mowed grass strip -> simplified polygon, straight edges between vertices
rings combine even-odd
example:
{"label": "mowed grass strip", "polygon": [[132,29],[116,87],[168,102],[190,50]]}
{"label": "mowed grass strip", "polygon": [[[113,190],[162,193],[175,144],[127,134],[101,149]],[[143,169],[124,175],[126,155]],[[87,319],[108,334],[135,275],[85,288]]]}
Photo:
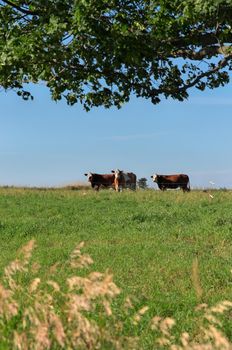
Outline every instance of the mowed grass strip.
{"label": "mowed grass strip", "polygon": [[[0,189],[0,246],[1,250],[0,271],[14,258],[18,249],[32,238],[36,240],[38,246],[32,259],[41,265],[40,274],[48,276],[52,273],[51,267],[58,263],[56,276],[61,283],[67,276],[68,270],[67,259],[78,242],[85,241],[85,251],[93,258],[94,264],[90,267],[94,271],[104,271],[108,268],[113,273],[115,282],[121,288],[122,293],[115,308],[129,295],[138,308],[144,305],[150,306],[147,318],[156,315],[175,318],[177,322],[176,331],[194,330],[194,308],[200,303],[212,304],[218,301],[232,298],[232,277],[230,271],[232,267],[232,193],[228,191],[211,191],[213,198],[201,191],[193,191],[185,194],[180,191],[170,191],[164,192],[151,190],[132,192],[126,191],[119,193],[105,190],[98,193],[90,190],[73,191],[69,190],[45,190],[15,189]],[[143,322],[140,329],[142,348],[151,348],[152,334],[147,323]],[[194,261],[198,263],[199,288],[203,291],[200,296],[196,289],[192,268]],[[227,335],[232,338],[231,327],[226,322],[225,327]]]}

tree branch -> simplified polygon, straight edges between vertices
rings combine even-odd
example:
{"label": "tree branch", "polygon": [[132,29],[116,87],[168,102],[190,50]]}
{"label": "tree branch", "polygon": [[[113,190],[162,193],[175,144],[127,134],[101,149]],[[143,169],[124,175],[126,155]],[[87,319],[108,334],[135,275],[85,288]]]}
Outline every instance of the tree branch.
{"label": "tree branch", "polygon": [[183,85],[183,86],[178,89],[179,92],[185,91],[190,88],[196,85],[202,78],[207,77],[208,77],[213,74],[218,72],[220,70],[225,67],[230,59],[232,59],[232,54],[230,54],[218,62],[218,63],[215,67],[208,71],[204,72],[203,72],[196,77],[193,81]]}
{"label": "tree branch", "polygon": [[169,56],[175,58],[180,57],[187,58],[193,60],[201,60],[205,58],[210,58],[219,54],[226,55],[224,54],[228,53],[228,50],[232,48],[232,46],[230,45],[226,45],[220,46],[212,45],[214,46],[209,46],[205,47],[198,51],[197,52],[189,49],[182,49],[172,52],[174,53]]}
{"label": "tree branch", "polygon": [[[168,41],[169,44],[181,49],[182,48],[188,47],[190,45],[194,45],[204,47],[210,46],[218,44],[220,36],[220,34],[224,34],[222,33],[217,32],[217,34],[213,32],[210,33],[202,34],[200,35],[196,33],[190,33],[184,37],[180,37],[175,39],[170,38]],[[232,42],[232,33],[228,33],[223,39],[223,42],[230,43]]]}
{"label": "tree branch", "polygon": [[25,9],[21,7],[9,0],[2,0],[4,3],[14,8],[23,13],[27,15],[39,15],[39,12],[37,11],[33,11]]}

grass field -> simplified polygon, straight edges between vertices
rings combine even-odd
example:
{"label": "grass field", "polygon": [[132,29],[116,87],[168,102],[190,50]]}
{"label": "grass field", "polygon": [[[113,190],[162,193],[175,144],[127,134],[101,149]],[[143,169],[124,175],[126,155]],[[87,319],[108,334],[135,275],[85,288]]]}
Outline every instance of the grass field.
{"label": "grass field", "polygon": [[[1,276],[5,266],[15,258],[17,250],[25,243],[34,238],[38,244],[32,259],[40,263],[41,267],[39,275],[47,278],[51,275],[50,267],[59,262],[55,280],[62,284],[69,273],[66,261],[78,242],[85,241],[84,251],[95,260],[90,270],[104,272],[107,268],[113,273],[115,282],[122,292],[113,304],[116,311],[126,296],[130,296],[136,309],[148,304],[149,309],[135,332],[128,323],[125,332],[140,336],[141,349],[152,349],[153,335],[149,327],[149,320],[155,315],[174,318],[177,322],[174,333],[178,334],[184,330],[194,333],[196,326],[194,308],[201,303],[213,304],[224,299],[232,300],[232,193],[228,191],[211,191],[213,198],[201,191],[194,191],[185,194],[180,191],[169,191],[165,192],[149,190],[144,191],[116,193],[104,190],[98,193],[90,190],[75,191],[62,189],[51,190],[9,189],[0,189],[0,228],[1,236],[0,245],[1,253],[0,266]],[[232,340],[231,318],[227,317],[223,324],[226,335]],[[193,264],[198,261],[199,282],[194,281]]]}

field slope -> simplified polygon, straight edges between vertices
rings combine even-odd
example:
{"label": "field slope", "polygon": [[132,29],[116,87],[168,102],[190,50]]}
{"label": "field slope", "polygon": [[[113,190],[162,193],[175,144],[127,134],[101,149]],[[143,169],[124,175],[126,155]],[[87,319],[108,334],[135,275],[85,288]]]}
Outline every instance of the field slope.
{"label": "field slope", "polygon": [[[115,282],[123,290],[118,302],[128,295],[132,298],[137,308],[146,305],[150,306],[147,318],[156,315],[175,318],[177,322],[176,332],[186,329],[194,332],[193,309],[200,303],[212,304],[220,300],[231,299],[232,283],[231,271],[232,265],[232,204],[230,191],[211,191],[213,198],[201,191],[194,191],[184,194],[180,191],[169,191],[165,192],[149,190],[144,191],[116,193],[109,191],[102,191],[98,193],[88,190],[73,191],[69,190],[44,190],[12,189],[0,189],[0,246],[1,252],[0,267],[1,275],[5,266],[14,258],[18,248],[34,237],[38,245],[33,258],[41,264],[41,274],[48,274],[49,267],[60,262],[59,276],[60,282],[64,278],[67,258],[78,242],[85,241],[85,250],[94,260],[91,271],[104,271],[108,268],[113,273]],[[152,336],[145,322],[139,329],[143,349],[151,349]],[[193,261],[198,262],[200,283],[198,292],[194,285],[192,269]],[[226,334],[232,339],[231,327],[226,322],[225,327]]]}

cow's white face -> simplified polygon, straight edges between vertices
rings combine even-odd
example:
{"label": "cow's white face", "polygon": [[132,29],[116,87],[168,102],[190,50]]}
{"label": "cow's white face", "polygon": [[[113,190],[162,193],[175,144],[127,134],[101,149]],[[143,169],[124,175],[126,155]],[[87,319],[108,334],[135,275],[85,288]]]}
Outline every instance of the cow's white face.
{"label": "cow's white face", "polygon": [[153,182],[157,182],[157,174],[155,174],[151,176]]}
{"label": "cow's white face", "polygon": [[90,172],[84,175],[87,176],[88,181],[91,182],[92,178],[92,175],[94,175]]}
{"label": "cow's white face", "polygon": [[114,172],[115,176],[115,179],[118,179],[122,173],[122,171],[118,169],[117,168]]}

